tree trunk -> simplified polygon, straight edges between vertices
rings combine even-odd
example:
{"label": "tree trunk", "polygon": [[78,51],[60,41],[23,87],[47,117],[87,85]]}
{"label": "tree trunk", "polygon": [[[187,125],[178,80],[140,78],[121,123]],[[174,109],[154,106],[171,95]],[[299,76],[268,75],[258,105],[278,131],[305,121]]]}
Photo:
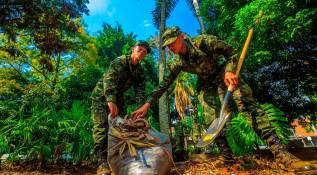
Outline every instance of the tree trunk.
{"label": "tree trunk", "polygon": [[[163,43],[162,39],[162,35],[165,29],[165,24],[166,18],[165,20],[166,8],[166,4],[165,0],[161,0],[161,6],[160,31],[159,48],[160,52],[159,67],[159,82],[163,81],[163,78],[166,66],[165,52],[162,47]],[[169,117],[168,98],[166,91],[159,100],[159,114],[160,128],[161,132],[169,135]]]}
{"label": "tree trunk", "polygon": [[200,25],[201,31],[202,34],[206,33],[205,27],[203,21],[202,17],[200,15],[200,9],[199,5],[198,0],[193,0],[192,3],[193,1],[193,5],[195,9],[196,15]]}

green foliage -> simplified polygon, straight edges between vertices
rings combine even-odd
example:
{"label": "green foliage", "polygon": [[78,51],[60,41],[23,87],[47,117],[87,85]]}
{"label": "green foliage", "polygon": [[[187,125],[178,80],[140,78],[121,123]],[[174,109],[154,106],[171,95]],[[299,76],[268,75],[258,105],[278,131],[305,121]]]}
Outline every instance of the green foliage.
{"label": "green foliage", "polygon": [[[149,123],[151,127],[152,128],[153,128],[158,131],[160,130],[159,122],[155,117],[154,119],[153,114],[149,114],[149,118],[148,116],[147,120]],[[153,111],[148,111],[151,112]]]}
{"label": "green foliage", "polygon": [[[162,3],[160,0],[156,0],[156,4],[155,9],[151,12],[153,16],[152,20],[154,25],[158,30],[160,26],[161,13]],[[177,2],[178,4],[178,0],[165,0],[165,21],[170,16],[172,12],[175,9]]]}
{"label": "green foliage", "polygon": [[288,120],[285,115],[284,112],[275,107],[274,105],[266,103],[267,104],[262,104],[261,107],[265,112],[268,117],[270,122],[279,138],[281,139],[283,143],[287,144],[289,136],[292,134],[290,126],[288,122]]}
{"label": "green foliage", "polygon": [[[51,111],[47,109],[42,109],[38,107],[34,107],[31,112],[32,112],[31,117],[20,118],[18,121],[15,117],[10,117],[2,121],[1,122],[1,138],[7,141],[10,150],[6,149],[6,153],[10,153],[10,157],[14,158],[19,155],[26,156],[28,160],[36,160],[40,155],[44,155],[47,159],[51,158],[53,154],[54,146],[56,143],[53,138],[52,135],[56,134],[56,131],[52,128],[54,124],[54,119],[50,117]],[[4,145],[2,149],[6,148]]]}
{"label": "green foliage", "polygon": [[183,120],[182,118],[180,121],[180,125],[182,129],[183,134],[186,135],[190,135],[193,129],[193,118],[190,116],[185,116]]}
{"label": "green foliage", "polygon": [[317,110],[311,107],[313,104],[304,97],[316,94],[316,63],[316,55],[314,49],[316,46],[316,21],[317,15],[316,2],[310,0],[306,1],[290,0],[283,1],[277,0],[255,0],[251,1],[241,0],[207,0],[202,2],[201,9],[201,13],[207,25],[207,31],[212,34],[216,35],[230,44],[239,50],[241,50],[245,41],[249,28],[253,27],[254,31],[248,51],[248,56],[245,60],[244,69],[245,74],[242,74],[252,87],[255,96],[259,101],[273,103],[283,110],[295,116],[308,113],[312,114]]}
{"label": "green foliage", "polygon": [[79,101],[74,101],[70,110],[63,109],[58,113],[62,119],[57,122],[57,125],[59,129],[59,134],[58,132],[59,139],[63,140],[63,143],[67,145],[64,154],[70,154],[74,162],[79,162],[82,160],[87,160],[92,157],[93,140],[91,130],[92,126],[92,122],[90,118],[90,114],[88,111],[88,106],[85,104],[83,104]]}
{"label": "green foliage", "polygon": [[198,104],[197,107],[197,121],[200,127],[201,126],[204,124],[203,109],[202,105],[200,104]]}
{"label": "green foliage", "polygon": [[228,129],[227,134],[227,138],[229,145],[232,150],[233,153],[237,155],[249,154],[252,153],[255,148],[258,144],[263,144],[263,142],[253,129],[252,126],[251,121],[247,120],[246,117],[239,113],[236,118],[235,116],[230,123],[230,127]]}
{"label": "green foliage", "polygon": [[99,31],[97,37],[96,46],[98,53],[99,58],[97,59],[96,63],[105,69],[107,68],[112,60],[124,54],[126,54],[130,53],[130,48],[134,45],[135,41],[135,35],[132,33],[126,35],[123,31],[121,26],[118,22],[115,27],[113,27],[109,24],[105,23],[104,22],[102,31]]}
{"label": "green foliage", "polygon": [[1,128],[0,141],[0,154],[6,153],[10,153],[10,160],[20,161],[51,162],[56,159],[58,159],[63,155],[70,155],[72,159],[70,160],[75,163],[80,163],[81,160],[88,160],[91,156],[93,143],[91,133],[92,123],[89,116],[87,105],[82,105],[79,101],[75,101],[70,110],[64,109],[56,113],[53,109],[44,108],[36,106],[31,109],[31,114],[22,115],[20,118],[14,117],[10,117],[0,121]]}
{"label": "green foliage", "polygon": [[[238,155],[251,154],[258,145],[264,145],[265,143],[254,130],[250,121],[241,113],[240,113],[231,120],[227,133],[227,138],[229,145],[233,152],[233,153]],[[267,131],[264,130],[263,132],[269,132],[273,129],[284,144],[287,144],[289,136],[291,135],[290,127],[288,123],[288,119],[285,116],[283,112],[271,104],[266,103],[261,105],[261,107],[265,112],[273,128],[269,127]]]}
{"label": "green foliage", "polygon": [[88,65],[70,75],[62,82],[62,86],[65,91],[64,95],[67,100],[68,104],[70,104],[75,100],[80,100],[87,103],[90,103],[90,96],[97,82],[98,82],[102,75],[102,71],[97,67],[93,65]]}
{"label": "green foliage", "polygon": [[23,80],[19,79],[19,77],[15,71],[14,73],[14,69],[10,68],[4,68],[0,69],[0,98],[14,97],[15,96],[21,95],[23,88]]}
{"label": "green foliage", "polygon": [[32,112],[31,116],[24,116],[18,120],[14,116],[1,121],[0,148],[0,154],[9,153],[11,160],[20,161],[21,156],[25,159],[24,161],[43,161],[50,162],[56,159],[59,159],[61,155],[69,155],[72,157],[71,161],[75,163],[91,158],[91,155],[93,143],[91,132],[92,123],[87,113],[88,106],[81,105],[79,101],[75,101],[69,111],[64,109],[56,113],[52,110],[45,108],[36,107],[32,108]]}
{"label": "green foliage", "polygon": [[86,5],[87,0],[79,0],[75,2],[58,0],[50,1],[42,1],[26,0],[21,4],[18,0],[14,0],[0,6],[0,10],[3,12],[0,16],[0,29],[8,34],[13,41],[20,31],[26,31],[30,36],[34,36],[35,43],[42,51],[48,54],[56,53],[60,53],[70,46],[70,44],[64,36],[76,33],[78,29],[78,19],[83,13],[88,14],[88,9]]}
{"label": "green foliage", "polygon": [[202,1],[201,8],[201,16],[202,16],[207,27],[207,32],[211,34],[216,35],[223,39],[227,39],[227,38],[231,37],[232,30],[234,26],[235,15],[239,9],[249,2],[248,0],[204,0],[206,1]]}
{"label": "green foliage", "polygon": [[19,110],[19,106],[20,104],[18,100],[10,99],[12,100],[7,99],[9,100],[1,100],[0,103],[0,120],[4,119],[8,117],[12,117],[17,116]]}

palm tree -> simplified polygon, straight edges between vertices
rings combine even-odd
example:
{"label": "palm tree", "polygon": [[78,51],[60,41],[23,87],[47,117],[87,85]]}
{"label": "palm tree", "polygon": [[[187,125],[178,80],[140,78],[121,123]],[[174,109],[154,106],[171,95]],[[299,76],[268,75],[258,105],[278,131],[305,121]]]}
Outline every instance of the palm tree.
{"label": "palm tree", "polygon": [[[159,63],[159,81],[161,82],[163,79],[164,74],[166,66],[165,50],[162,47],[163,43],[162,42],[162,35],[165,29],[166,18],[168,18],[175,7],[178,0],[157,0],[155,9],[152,11],[153,17],[153,22],[156,27],[159,28],[160,33],[159,34],[159,56],[160,54]],[[159,111],[160,129],[162,133],[169,134],[169,114],[168,97],[166,93],[165,92],[159,100]]]}
{"label": "palm tree", "polygon": [[[165,56],[166,56],[165,52],[162,48],[162,35],[165,29],[166,20],[171,14],[179,0],[157,0],[155,9],[152,11],[153,17],[153,22],[156,28],[159,28],[160,33],[159,36],[159,52],[160,56],[159,63],[159,81],[162,81],[166,66],[166,60]],[[159,108],[160,124],[161,132],[165,133],[169,133],[169,120],[168,97],[165,92],[159,100]],[[186,0],[186,1],[190,8],[194,13],[198,20],[200,24],[201,32],[205,34],[205,29],[203,21],[199,13],[200,8],[199,6],[200,0]],[[176,104],[188,105],[188,101],[177,97],[175,95]],[[175,91],[182,92],[186,92],[183,88],[189,89],[192,87],[188,87],[179,84],[184,82],[182,81],[177,81],[180,87]],[[182,107],[178,106],[177,110],[183,115]],[[190,98],[185,98],[188,99]]]}
{"label": "palm tree", "polygon": [[200,25],[201,33],[206,33],[205,26],[203,22],[203,20],[201,16],[200,15],[200,6],[201,0],[186,0],[187,3],[189,7],[197,18]]}

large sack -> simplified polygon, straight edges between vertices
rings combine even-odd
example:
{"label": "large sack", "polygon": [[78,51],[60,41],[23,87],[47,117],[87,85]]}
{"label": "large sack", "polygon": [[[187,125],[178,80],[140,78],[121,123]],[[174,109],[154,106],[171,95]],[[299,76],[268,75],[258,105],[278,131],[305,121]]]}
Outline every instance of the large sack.
{"label": "large sack", "polygon": [[172,163],[171,145],[167,136],[163,134],[148,128],[147,122],[143,120],[143,121],[136,122],[118,117],[113,120],[109,119],[108,148],[108,162],[112,171],[116,175],[164,175],[169,173],[171,169]]}

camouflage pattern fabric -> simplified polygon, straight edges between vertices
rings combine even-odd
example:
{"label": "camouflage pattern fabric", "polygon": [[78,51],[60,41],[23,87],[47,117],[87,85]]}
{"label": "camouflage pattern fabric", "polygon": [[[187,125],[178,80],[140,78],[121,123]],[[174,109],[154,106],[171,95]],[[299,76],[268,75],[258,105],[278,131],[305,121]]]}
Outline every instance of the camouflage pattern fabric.
{"label": "camouflage pattern fabric", "polygon": [[93,126],[94,150],[101,156],[106,158],[107,144],[107,140],[108,124],[107,117],[109,113],[109,109],[106,102],[112,102],[116,104],[119,109],[119,115],[124,115],[125,111],[123,105],[124,104],[123,93],[127,90],[132,86],[134,86],[136,97],[136,104],[143,104],[145,100],[145,80],[143,70],[140,64],[132,65],[130,55],[124,55],[112,61],[108,70],[99,81],[93,91],[91,97],[92,101],[91,112],[92,112]]}
{"label": "camouflage pattern fabric", "polygon": [[[172,63],[168,65],[169,67],[169,72],[164,77],[163,81],[154,90],[151,96],[146,100],[151,103],[159,98],[163,94],[176,78],[180,71],[196,74],[198,77],[197,89],[200,95],[200,101],[204,107],[205,120],[210,124],[216,116],[218,116],[220,110],[217,105],[217,98],[222,101],[227,90],[227,86],[223,82],[225,72],[232,71],[230,72],[235,72],[236,66],[238,61],[237,52],[231,45],[227,44],[223,41],[217,39],[217,37],[210,35],[200,35],[191,39],[187,37],[184,41],[188,49],[188,53],[185,55],[176,55]],[[253,121],[251,116],[260,116],[255,120],[260,123],[255,125],[257,131],[264,131],[258,133],[263,136],[266,132],[271,132],[272,127],[261,109],[257,108],[256,104],[252,96],[252,89],[240,78],[238,86],[233,95],[233,99],[237,106],[239,111],[244,113],[249,119]]]}

